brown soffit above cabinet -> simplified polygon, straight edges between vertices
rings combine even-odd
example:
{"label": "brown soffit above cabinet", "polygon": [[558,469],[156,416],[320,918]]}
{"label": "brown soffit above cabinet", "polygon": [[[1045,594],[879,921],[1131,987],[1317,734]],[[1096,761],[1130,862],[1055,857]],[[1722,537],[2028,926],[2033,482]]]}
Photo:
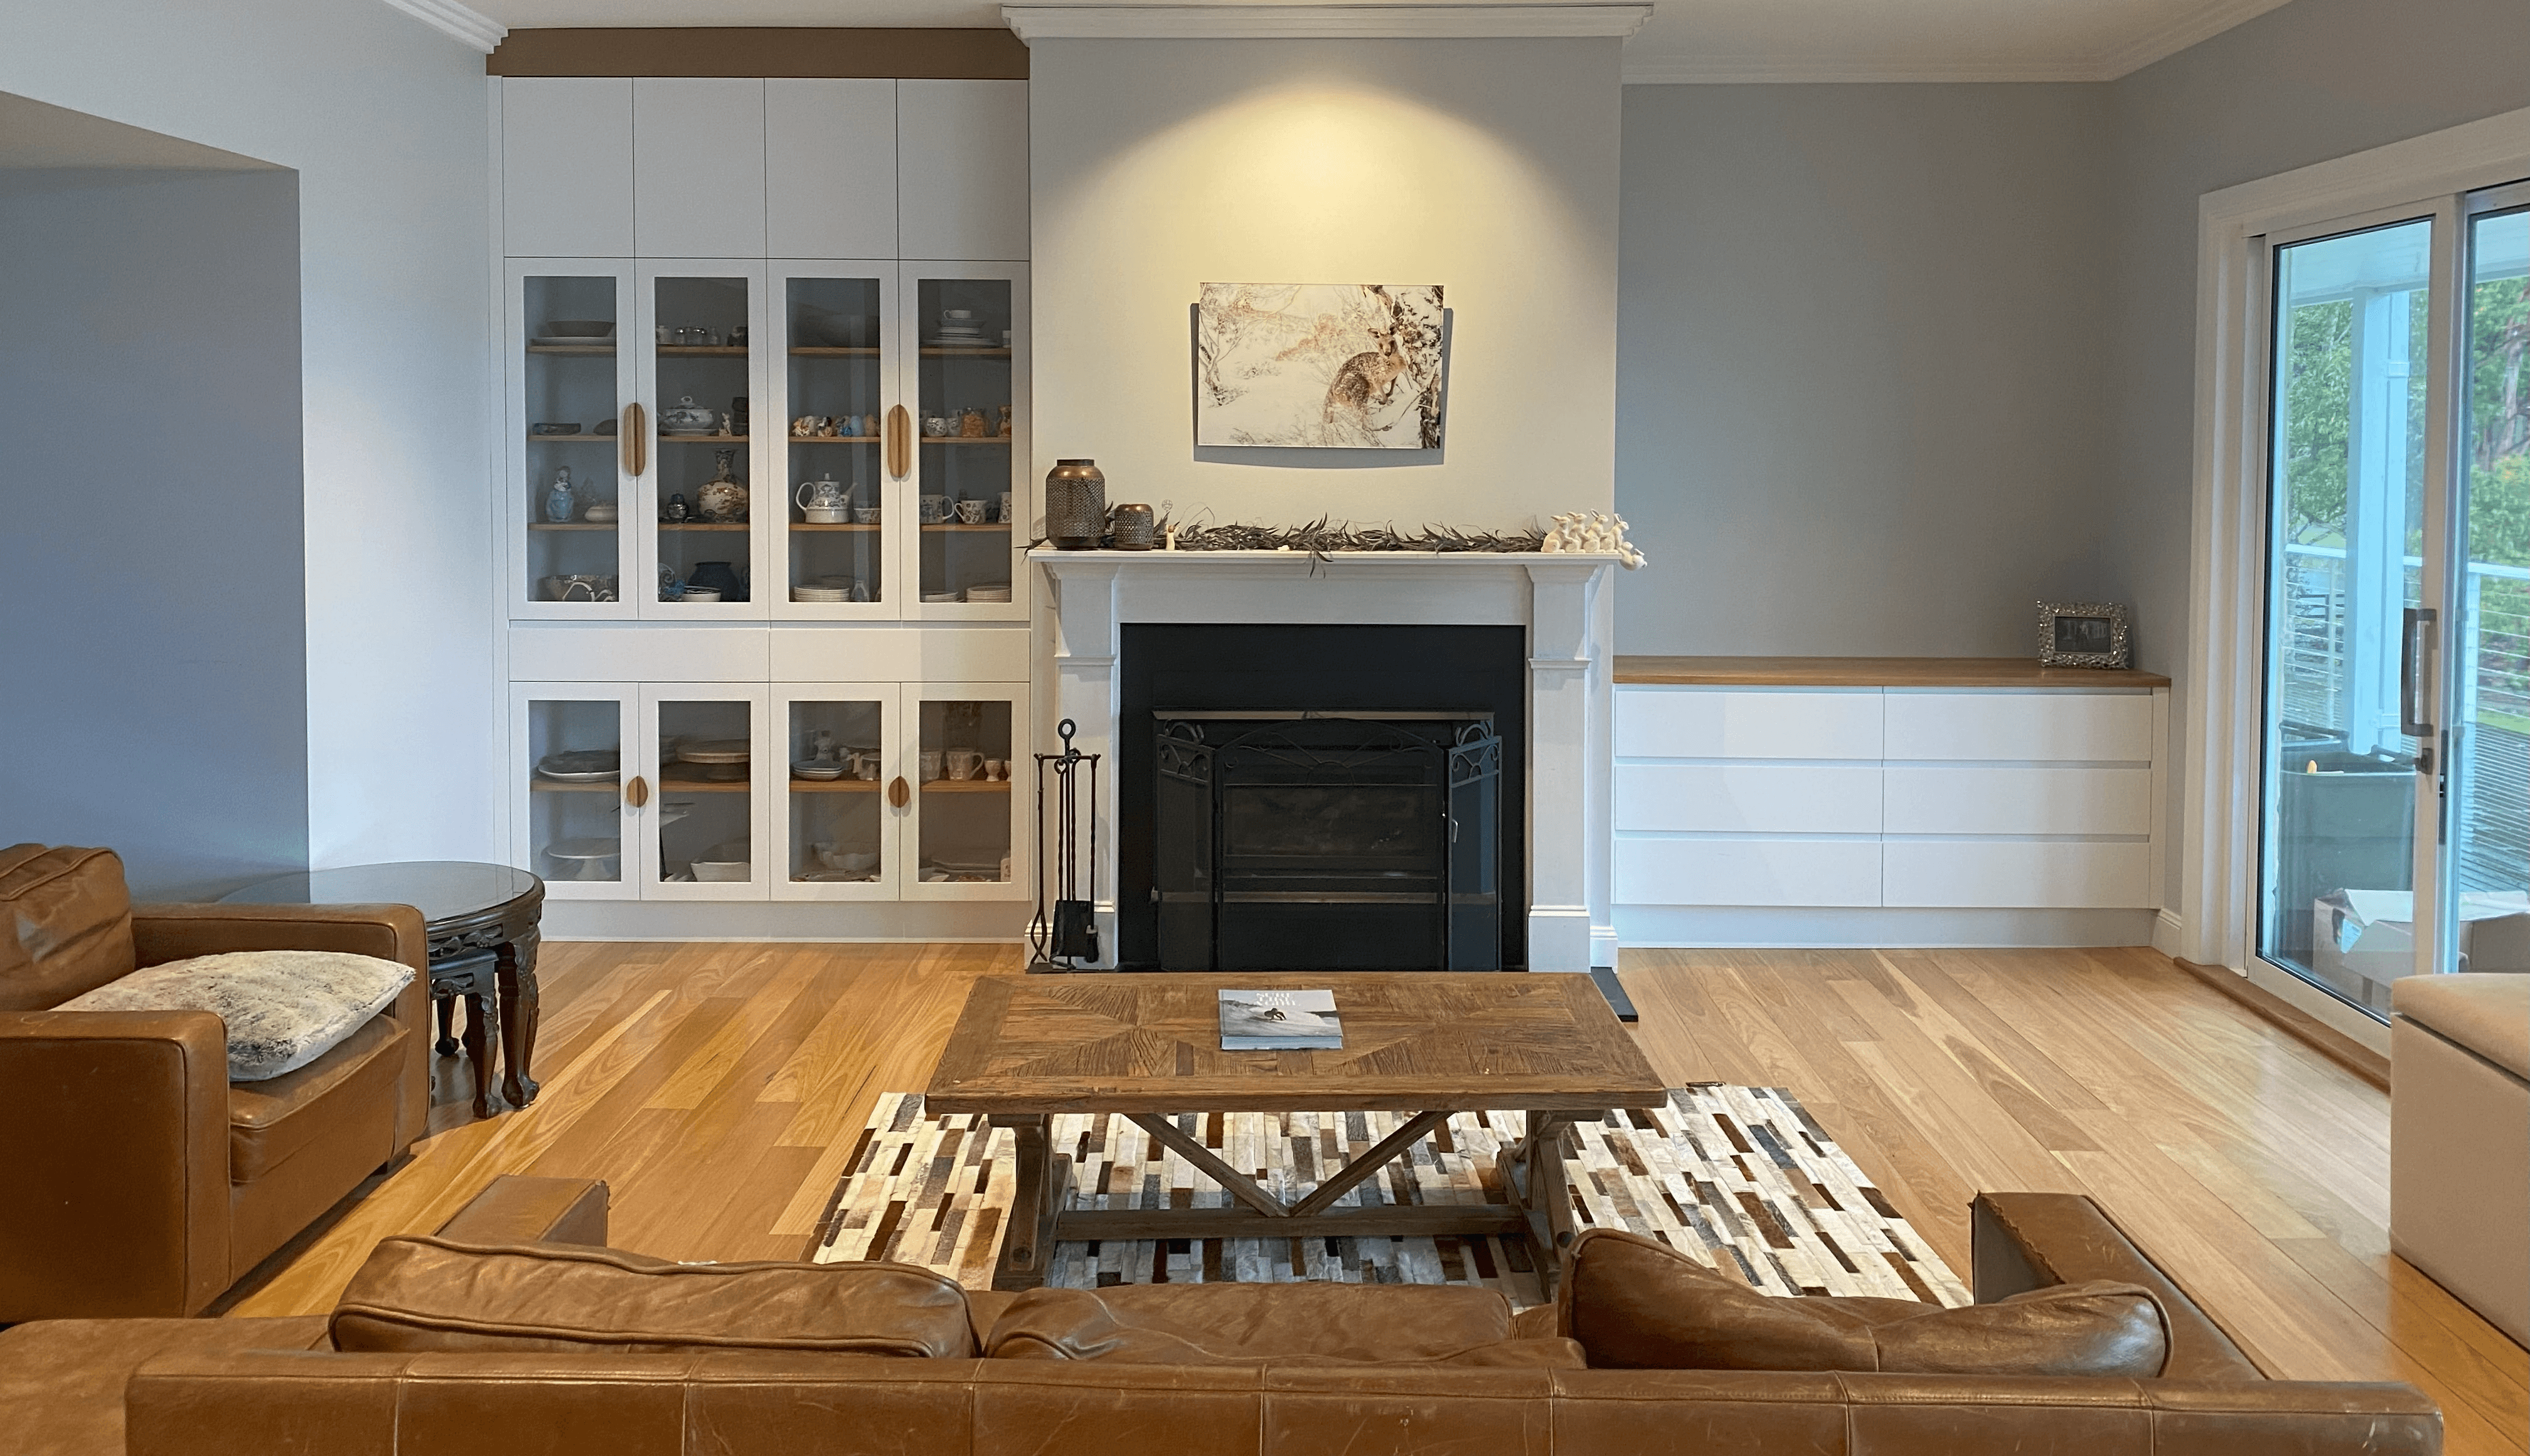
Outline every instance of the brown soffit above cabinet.
{"label": "brown soffit above cabinet", "polygon": [[1012,32],[1000,28],[703,27],[557,27],[512,29],[486,60],[487,75],[511,77],[876,78],[1023,80],[1028,76],[1028,50]]}

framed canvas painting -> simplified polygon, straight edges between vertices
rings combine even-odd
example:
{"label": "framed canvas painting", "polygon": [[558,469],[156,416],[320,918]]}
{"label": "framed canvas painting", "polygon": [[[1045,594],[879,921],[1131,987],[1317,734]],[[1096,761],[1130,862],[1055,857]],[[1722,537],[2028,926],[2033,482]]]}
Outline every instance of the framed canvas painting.
{"label": "framed canvas painting", "polygon": [[1442,448],[1445,362],[1443,288],[1437,285],[1202,284],[1196,311],[1196,446],[1434,450]]}

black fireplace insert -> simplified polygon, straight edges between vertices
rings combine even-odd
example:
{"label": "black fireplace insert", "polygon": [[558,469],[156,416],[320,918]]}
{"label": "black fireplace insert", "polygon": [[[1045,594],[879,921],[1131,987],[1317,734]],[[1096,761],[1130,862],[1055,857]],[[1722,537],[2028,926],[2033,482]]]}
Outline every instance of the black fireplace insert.
{"label": "black fireplace insert", "polygon": [[1525,952],[1525,629],[1514,626],[1128,624],[1123,630],[1119,725],[1118,963],[1124,970],[1518,970]]}

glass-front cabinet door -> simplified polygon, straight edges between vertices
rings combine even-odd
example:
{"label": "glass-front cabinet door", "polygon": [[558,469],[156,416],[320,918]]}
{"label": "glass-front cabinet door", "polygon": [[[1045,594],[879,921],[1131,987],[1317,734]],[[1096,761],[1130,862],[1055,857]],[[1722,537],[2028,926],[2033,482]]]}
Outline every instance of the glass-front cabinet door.
{"label": "glass-front cabinet door", "polygon": [[630,483],[639,474],[638,454],[647,443],[625,429],[634,392],[634,353],[619,346],[632,312],[631,271],[619,263],[541,260],[510,264],[506,290],[509,384],[504,425],[508,487],[504,494],[505,536],[511,541],[509,616],[516,619],[605,620],[634,616],[633,599],[624,590],[628,565],[637,558]]}
{"label": "glass-front cabinet door", "polygon": [[646,403],[652,444],[641,495],[645,523],[641,616],[690,620],[762,619],[768,608],[757,583],[779,579],[768,570],[773,531],[785,514],[763,484],[774,476],[768,438],[779,437],[770,420],[759,430],[751,406],[764,396],[764,265],[758,261],[684,260],[644,266],[640,276],[640,396]]}
{"label": "glass-front cabinet door", "polygon": [[768,690],[760,686],[707,684],[644,684],[640,691],[641,760],[650,770],[649,804],[641,813],[639,871],[642,898],[762,899],[772,876],[764,849],[776,778],[771,750],[776,741],[767,730]]}
{"label": "glass-front cabinet door", "polygon": [[627,841],[647,788],[629,772],[638,691],[627,683],[521,683],[512,685],[511,744],[520,790],[513,814],[513,862],[544,878],[549,895],[559,898],[633,898],[639,887],[628,873]]}
{"label": "glass-front cabinet door", "polygon": [[936,264],[909,265],[903,286],[907,326],[914,340],[902,372],[903,439],[891,441],[891,470],[905,479],[917,529],[904,535],[904,571],[916,590],[903,616],[945,620],[1017,617],[1025,611],[1013,598],[1032,513],[1032,495],[1023,476],[1028,452],[1026,285],[1023,268],[962,264],[945,277]]}
{"label": "glass-front cabinet door", "polygon": [[1026,751],[1024,687],[996,684],[925,684],[906,686],[902,715],[909,793],[904,793],[900,897],[909,899],[1018,898],[1029,892],[1021,813],[1033,801],[1017,786],[1033,783],[1033,763],[1019,764]]}
{"label": "glass-front cabinet door", "polygon": [[779,432],[768,426],[789,499],[781,505],[782,542],[776,553],[786,590],[771,610],[776,617],[837,619],[896,616],[884,444],[886,409],[895,403],[897,290],[894,264],[845,263],[828,265],[782,264],[775,305],[782,351],[772,370]]}
{"label": "glass-front cabinet door", "polygon": [[783,848],[772,897],[794,899],[895,899],[902,815],[889,808],[887,786],[901,776],[898,688],[892,684],[784,684],[773,689],[773,709],[785,751],[780,769],[785,778],[776,840]]}

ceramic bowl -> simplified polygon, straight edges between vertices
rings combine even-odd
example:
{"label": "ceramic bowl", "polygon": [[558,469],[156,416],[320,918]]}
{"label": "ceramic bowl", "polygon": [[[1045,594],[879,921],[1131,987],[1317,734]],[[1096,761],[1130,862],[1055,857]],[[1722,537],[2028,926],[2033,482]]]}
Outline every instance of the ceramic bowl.
{"label": "ceramic bowl", "polygon": [[749,879],[751,865],[745,861],[696,861],[690,862],[695,881],[705,883],[742,883]]}
{"label": "ceramic bowl", "polygon": [[829,869],[850,872],[868,871],[876,865],[878,856],[875,852],[838,852],[830,846],[821,845],[816,848],[817,858]]}
{"label": "ceramic bowl", "polygon": [[683,594],[681,600],[691,603],[716,603],[722,600],[721,594],[717,589],[688,587]]}
{"label": "ceramic bowl", "polygon": [[588,522],[604,524],[617,522],[619,515],[618,508],[610,505],[598,505],[587,508],[582,514],[582,519]]}

